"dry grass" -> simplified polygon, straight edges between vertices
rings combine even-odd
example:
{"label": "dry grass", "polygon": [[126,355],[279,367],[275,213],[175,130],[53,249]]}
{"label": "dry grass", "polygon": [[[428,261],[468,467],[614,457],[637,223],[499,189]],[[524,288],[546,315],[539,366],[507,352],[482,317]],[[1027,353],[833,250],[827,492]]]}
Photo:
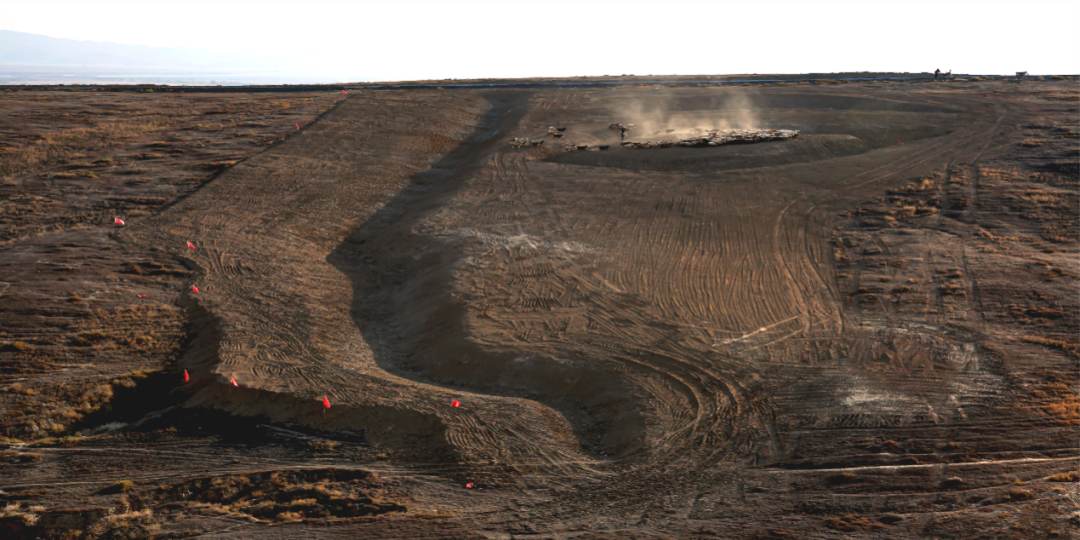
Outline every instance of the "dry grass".
{"label": "dry grass", "polygon": [[109,385],[99,385],[83,393],[82,397],[84,402],[94,403],[106,401],[112,398],[113,394],[113,388]]}
{"label": "dry grass", "polygon": [[124,493],[135,488],[135,484],[133,482],[126,480],[122,480],[113,483],[106,487],[101,489],[98,493],[107,494]]}
{"label": "dry grass", "polygon": [[922,179],[918,182],[912,182],[901,188],[887,191],[890,194],[909,194],[925,192],[936,188],[941,177],[940,172],[936,174]]}
{"label": "dry grass", "polygon": [[1048,414],[1056,417],[1063,421],[1073,425],[1080,424],[1080,397],[1073,395],[1064,398],[1059,401],[1049,403],[1043,406],[1043,410]]}
{"label": "dry grass", "polygon": [[1013,192],[1016,196],[1025,201],[1038,205],[1054,204],[1059,202],[1060,198],[1058,195],[1039,189],[1033,190],[1026,190],[1018,192]]}
{"label": "dry grass", "polygon": [[1075,343],[1060,339],[1046,338],[1038,336],[1022,336],[1021,338],[1024,342],[1033,343],[1061,350],[1074,357],[1080,357],[1080,347]]}
{"label": "dry grass", "polygon": [[0,462],[21,465],[35,464],[43,458],[42,454],[33,453],[11,452],[13,453],[4,452],[0,452]]}
{"label": "dry grass", "polygon": [[954,476],[948,478],[942,482],[942,486],[949,489],[954,489],[964,484],[965,482],[962,478]]}
{"label": "dry grass", "polygon": [[384,499],[375,474],[361,471],[323,470],[316,469],[308,471],[281,471],[234,475],[196,479],[182,484],[162,487],[153,497],[158,502],[188,501],[208,510],[261,521],[289,521],[304,519],[348,518],[407,511],[406,507],[393,500]]}
{"label": "dry grass", "polygon": [[61,447],[68,448],[78,446],[82,440],[82,437],[69,436],[65,437],[57,437],[59,438],[50,437],[38,440],[28,444],[27,447]]}
{"label": "dry grass", "polygon": [[979,176],[983,178],[1010,182],[1019,180],[1023,178],[1018,172],[1010,170],[979,167],[978,172]]}
{"label": "dry grass", "polygon": [[944,283],[939,286],[939,294],[946,296],[966,296],[967,293],[962,283],[958,281],[953,281],[951,282]]}
{"label": "dry grass", "polygon": [[16,502],[6,504],[0,511],[0,519],[11,518],[16,518],[26,525],[31,526],[35,525],[38,521],[40,517],[40,513],[46,509],[41,506],[36,506],[23,508],[20,503]]}
{"label": "dry grass", "polygon": [[1043,139],[1027,139],[1020,142],[1020,146],[1027,147],[1039,147],[1043,146],[1047,141]]}
{"label": "dry grass", "polygon": [[25,352],[29,349],[29,345],[22,341],[14,341],[5,346],[5,349],[9,349],[18,352]]}
{"label": "dry grass", "polygon": [[1048,480],[1054,482],[1077,482],[1080,478],[1080,471],[1075,470],[1064,473],[1057,473],[1048,477]]}
{"label": "dry grass", "polygon": [[[143,118],[139,123],[123,122],[110,122],[91,127],[78,127],[46,134],[26,147],[11,149],[0,154],[0,178],[11,178],[29,171],[47,166],[66,162],[77,157],[115,147],[125,141],[149,132],[160,130],[168,125],[168,118],[152,116]],[[79,171],[78,176],[94,177],[92,171]]]}
{"label": "dry grass", "polygon": [[109,335],[101,330],[96,330],[94,331],[79,332],[73,340],[76,345],[85,346],[91,345],[108,339]]}
{"label": "dry grass", "polygon": [[125,271],[131,273],[138,275],[148,275],[155,276],[160,275],[179,276],[181,277],[190,275],[189,271],[170,268],[166,265],[153,260],[137,263],[131,262],[126,264]]}
{"label": "dry grass", "polygon": [[36,395],[37,393],[34,389],[26,387],[20,383],[14,383],[8,386],[4,389],[8,393],[30,396]]}
{"label": "dry grass", "polygon": [[338,447],[340,443],[332,441],[320,440],[313,441],[309,441],[306,443],[308,447],[318,451],[331,451]]}
{"label": "dry grass", "polygon": [[147,508],[137,511],[129,511],[111,514],[87,528],[86,533],[86,538],[148,538],[153,531],[147,526],[152,519],[153,513],[152,509]]}

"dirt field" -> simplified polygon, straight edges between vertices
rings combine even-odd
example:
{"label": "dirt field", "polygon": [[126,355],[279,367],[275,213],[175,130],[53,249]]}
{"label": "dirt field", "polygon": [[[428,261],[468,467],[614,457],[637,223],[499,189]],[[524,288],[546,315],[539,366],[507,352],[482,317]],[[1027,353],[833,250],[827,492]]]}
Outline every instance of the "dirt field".
{"label": "dirt field", "polygon": [[[956,81],[792,84],[746,87],[423,90],[278,95],[13,92],[0,94],[0,222],[0,399],[6,448],[0,455],[0,530],[16,538],[638,538],[1075,538],[1080,522],[1078,482],[1080,316],[1080,158],[1077,81]],[[795,140],[704,148],[618,149],[617,122],[638,124],[627,139],[654,140],[694,128],[798,128]],[[515,136],[546,141],[539,147],[511,148]],[[567,128],[560,140],[547,136],[549,126]],[[590,149],[563,152],[566,142]]]}

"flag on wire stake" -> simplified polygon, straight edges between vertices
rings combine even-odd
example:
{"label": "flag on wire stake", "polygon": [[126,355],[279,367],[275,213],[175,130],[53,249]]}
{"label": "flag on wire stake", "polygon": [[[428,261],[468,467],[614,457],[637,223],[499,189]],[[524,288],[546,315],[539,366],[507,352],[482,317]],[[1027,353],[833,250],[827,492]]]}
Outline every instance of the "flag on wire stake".
{"label": "flag on wire stake", "polygon": [[196,249],[196,245],[195,247],[190,241],[187,241],[187,246],[192,249]]}
{"label": "flag on wire stake", "polygon": [[454,399],[452,399],[451,406],[455,408],[460,407],[460,403],[458,400]]}
{"label": "flag on wire stake", "polygon": [[145,298],[149,295],[143,294],[137,294],[137,297],[140,298]]}
{"label": "flag on wire stake", "polygon": [[114,224],[121,225],[121,226],[125,225],[125,222],[121,219],[117,217],[114,217]]}
{"label": "flag on wire stake", "polygon": [[474,487],[474,484],[470,482],[471,483],[467,483],[465,486],[466,489],[470,489]]}
{"label": "flag on wire stake", "polygon": [[328,409],[330,408],[330,404],[327,396],[324,395],[324,399],[323,404],[326,409]]}
{"label": "flag on wire stake", "polygon": [[194,293],[198,293],[200,292],[195,285],[192,285],[192,292]]}
{"label": "flag on wire stake", "polygon": [[190,378],[187,370],[184,370],[184,382],[186,383],[190,381]]}
{"label": "flag on wire stake", "polygon": [[234,378],[232,377],[230,377],[230,382],[234,387],[238,387],[238,385]]}

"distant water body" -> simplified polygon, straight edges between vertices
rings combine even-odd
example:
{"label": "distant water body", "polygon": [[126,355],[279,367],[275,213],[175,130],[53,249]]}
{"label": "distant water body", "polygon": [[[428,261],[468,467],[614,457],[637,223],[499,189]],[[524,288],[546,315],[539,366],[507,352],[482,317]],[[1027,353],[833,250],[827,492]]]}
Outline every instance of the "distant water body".
{"label": "distant water body", "polygon": [[[285,74],[212,72],[140,71],[129,72],[113,69],[94,69],[21,66],[0,66],[0,84],[22,85],[65,84],[146,84],[212,86],[216,85],[229,86],[291,84],[327,84],[341,82],[343,80],[326,77],[308,77]],[[361,79],[349,78],[350,83]]]}

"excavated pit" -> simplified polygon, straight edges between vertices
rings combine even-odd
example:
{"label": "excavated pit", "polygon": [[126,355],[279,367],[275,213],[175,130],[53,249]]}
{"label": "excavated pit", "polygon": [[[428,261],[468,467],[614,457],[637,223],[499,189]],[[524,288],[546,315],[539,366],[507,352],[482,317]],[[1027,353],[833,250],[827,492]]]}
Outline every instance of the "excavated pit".
{"label": "excavated pit", "polygon": [[[637,126],[626,134],[626,140],[654,144],[667,139],[672,145],[661,148],[649,148],[647,153],[621,151],[619,133],[602,121],[585,121],[569,127],[561,141],[547,141],[556,153],[560,145],[586,145],[589,150],[553,154],[549,159],[553,162],[576,166],[609,167],[640,171],[689,172],[712,172],[810,162],[855,155],[890,146],[899,146],[928,138],[950,134],[957,109],[935,105],[844,96],[769,94],[726,91],[701,101],[681,99],[617,100],[606,107],[609,114],[626,116]],[[709,128],[718,129],[796,130],[799,136],[786,140],[688,148],[677,144],[682,140],[701,137]],[[603,113],[597,109],[584,117],[590,119]],[[532,138],[543,137],[543,132],[529,133]],[[601,145],[610,147],[607,151],[599,151]]]}

